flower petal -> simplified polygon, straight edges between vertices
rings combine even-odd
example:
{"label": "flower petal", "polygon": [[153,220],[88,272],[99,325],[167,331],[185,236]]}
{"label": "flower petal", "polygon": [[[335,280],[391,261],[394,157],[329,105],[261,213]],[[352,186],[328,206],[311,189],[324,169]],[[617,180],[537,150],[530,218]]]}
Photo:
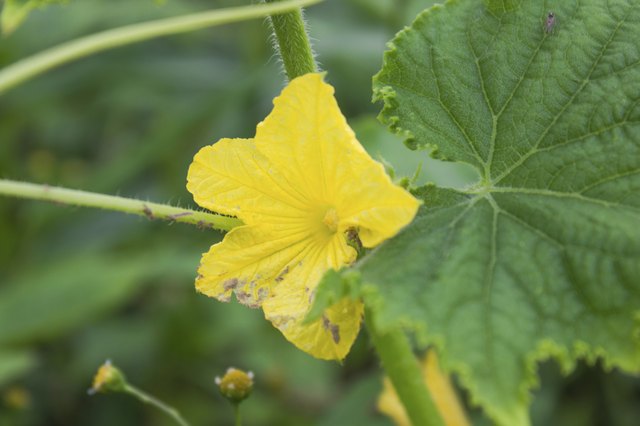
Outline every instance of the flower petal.
{"label": "flower petal", "polygon": [[300,260],[289,266],[287,273],[274,289],[271,296],[265,300],[262,306],[266,316],[283,334],[291,342],[304,351],[318,358],[325,359],[344,359],[359,332],[363,309],[362,303],[345,299],[326,310],[322,318],[310,324],[302,324],[312,304],[316,288],[323,274],[330,268],[336,268],[351,263],[355,258],[355,252],[351,247],[347,246],[343,235],[339,234],[328,245],[319,245],[300,256]]}
{"label": "flower petal", "polygon": [[307,74],[293,80],[274,101],[274,110],[257,128],[256,147],[290,182],[296,182],[321,205],[331,205],[337,209],[341,232],[353,226],[358,229],[360,239],[365,247],[372,247],[393,236],[414,218],[420,203],[405,190],[393,184],[381,164],[373,160],[360,145],[341,112],[333,95],[334,89],[324,82],[321,74]]}
{"label": "flower petal", "polygon": [[293,343],[298,348],[320,359],[332,360],[334,359],[341,360],[345,358],[359,333],[363,311],[362,303],[345,298],[326,310],[322,318],[310,324],[303,324],[308,310],[297,312],[293,315],[289,316],[281,314],[286,310],[281,307],[272,309],[279,315],[269,315],[265,308],[265,316],[282,332],[286,339]]}
{"label": "flower petal", "polygon": [[334,89],[323,81],[322,74],[313,73],[301,76],[291,81],[279,97],[274,99],[274,109],[264,121],[258,125],[256,132],[256,148],[289,179],[304,187],[306,193],[312,194],[316,202],[325,203],[335,198],[336,190],[345,182],[354,177],[350,171],[351,157],[367,155],[356,139],[340,110],[333,95]]}
{"label": "flower petal", "polygon": [[187,187],[199,205],[215,212],[236,216],[246,223],[264,222],[267,216],[269,223],[289,221],[293,218],[305,217],[302,211],[308,203],[303,195],[296,191],[292,185],[270,164],[266,158],[256,150],[254,141],[250,139],[222,139],[213,145],[204,147],[196,154],[188,172]]}
{"label": "flower petal", "polygon": [[293,232],[287,228],[262,225],[246,225],[235,228],[226,234],[222,242],[212,246],[208,253],[203,255],[198,271],[196,286],[198,291],[222,301],[229,301],[233,292],[239,302],[254,308],[258,308],[270,294],[273,286],[278,280],[278,274],[296,259],[307,249],[308,243],[305,239],[306,234],[302,232]]}
{"label": "flower petal", "polygon": [[[419,201],[401,187],[394,185],[386,175],[381,175],[372,167],[362,167],[358,172],[362,179],[359,185],[354,182],[345,183],[345,187],[341,192],[341,201],[337,203],[340,207],[338,211],[340,218],[340,229],[345,230],[352,227],[357,229],[360,240],[365,247],[373,247],[396,234],[414,218],[420,205]],[[355,188],[349,189],[350,186],[358,186],[359,191],[355,192]]]}

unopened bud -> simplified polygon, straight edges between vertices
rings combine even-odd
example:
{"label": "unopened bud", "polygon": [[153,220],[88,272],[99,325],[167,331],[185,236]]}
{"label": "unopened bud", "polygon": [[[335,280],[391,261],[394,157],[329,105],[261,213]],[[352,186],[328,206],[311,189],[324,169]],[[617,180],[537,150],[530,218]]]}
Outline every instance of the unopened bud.
{"label": "unopened bud", "polygon": [[19,410],[23,410],[29,407],[31,403],[31,397],[29,393],[25,388],[17,386],[13,386],[6,390],[3,395],[4,404],[11,409]]}
{"label": "unopened bud", "polygon": [[245,372],[241,370],[233,368],[229,368],[226,373],[222,378],[218,377],[215,378],[215,382],[218,386],[222,395],[234,404],[238,404],[249,396],[253,388],[253,380],[254,376],[252,372]]}
{"label": "unopened bud", "polygon": [[92,386],[88,391],[89,394],[124,391],[126,386],[126,379],[120,370],[113,366],[110,360],[107,360],[104,364],[100,366],[94,378]]}

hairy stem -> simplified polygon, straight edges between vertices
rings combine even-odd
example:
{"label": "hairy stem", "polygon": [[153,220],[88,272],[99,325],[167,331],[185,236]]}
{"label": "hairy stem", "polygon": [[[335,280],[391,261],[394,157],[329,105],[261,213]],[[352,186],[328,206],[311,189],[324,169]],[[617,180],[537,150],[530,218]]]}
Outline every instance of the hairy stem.
{"label": "hairy stem", "polygon": [[133,396],[142,402],[152,405],[162,411],[175,420],[175,422],[181,426],[190,426],[189,424],[181,415],[176,409],[166,404],[154,397],[139,389],[127,384],[123,391]]}
{"label": "hairy stem", "polygon": [[413,425],[418,426],[444,426],[443,420],[436,406],[424,381],[420,366],[414,354],[406,334],[400,329],[387,332],[381,332],[376,327],[372,312],[367,310],[365,316],[366,323],[369,334],[383,365],[385,371],[389,378]]}
{"label": "hairy stem", "polygon": [[[313,54],[311,45],[306,31],[301,9],[297,9],[290,12],[278,15],[272,15],[270,18],[274,33],[277,41],[278,51],[282,59],[287,76],[290,80],[305,74],[315,72],[318,70]],[[282,0],[264,0],[268,3],[276,3]]]}
{"label": "hairy stem", "polygon": [[206,228],[212,228],[227,231],[243,223],[238,219],[210,213],[122,197],[106,195],[83,191],[0,179],[0,195],[47,201],[64,204],[105,209],[144,216],[150,219],[162,219],[177,222],[190,224]]}
{"label": "hairy stem", "polygon": [[245,20],[283,13],[300,7],[317,3],[322,0],[289,0],[274,4],[265,4],[215,10],[120,27],[70,41],[51,48],[10,65],[0,71],[0,94],[38,75],[63,64],[95,53],[122,46],[163,36],[193,31],[213,26]]}

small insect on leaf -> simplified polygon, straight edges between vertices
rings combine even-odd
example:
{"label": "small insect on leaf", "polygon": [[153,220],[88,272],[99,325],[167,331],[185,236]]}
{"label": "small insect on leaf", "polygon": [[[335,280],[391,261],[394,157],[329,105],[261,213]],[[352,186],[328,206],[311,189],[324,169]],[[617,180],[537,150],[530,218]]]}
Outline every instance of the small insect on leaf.
{"label": "small insect on leaf", "polygon": [[556,17],[554,13],[550,11],[547,16],[546,18],[545,25],[545,31],[548,35],[549,34],[553,33],[556,23]]}

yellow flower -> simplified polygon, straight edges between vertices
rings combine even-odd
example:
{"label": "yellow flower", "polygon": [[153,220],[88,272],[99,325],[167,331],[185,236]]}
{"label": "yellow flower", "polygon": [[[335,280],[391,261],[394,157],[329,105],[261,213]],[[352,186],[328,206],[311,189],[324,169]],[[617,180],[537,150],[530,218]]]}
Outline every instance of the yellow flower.
{"label": "yellow flower", "polygon": [[245,305],[262,308],[266,317],[297,347],[321,359],[342,359],[348,352],[359,330],[363,309],[360,303],[346,299],[327,309],[323,317],[314,323],[302,325],[312,302],[318,282],[327,270],[351,264],[357,256],[346,235],[356,232],[364,247],[372,247],[393,236],[414,217],[420,203],[408,193],[392,183],[381,165],[370,158],[358,142],[338,107],[331,86],[325,83],[321,74],[307,74],[293,80],[274,101],[274,109],[264,121],[258,125],[254,139],[223,139],[198,151],[189,169],[187,187],[199,205],[212,211],[237,217],[245,223],[227,234],[221,243],[214,245],[202,258],[196,282],[198,291],[223,301],[229,301],[232,293]]}

